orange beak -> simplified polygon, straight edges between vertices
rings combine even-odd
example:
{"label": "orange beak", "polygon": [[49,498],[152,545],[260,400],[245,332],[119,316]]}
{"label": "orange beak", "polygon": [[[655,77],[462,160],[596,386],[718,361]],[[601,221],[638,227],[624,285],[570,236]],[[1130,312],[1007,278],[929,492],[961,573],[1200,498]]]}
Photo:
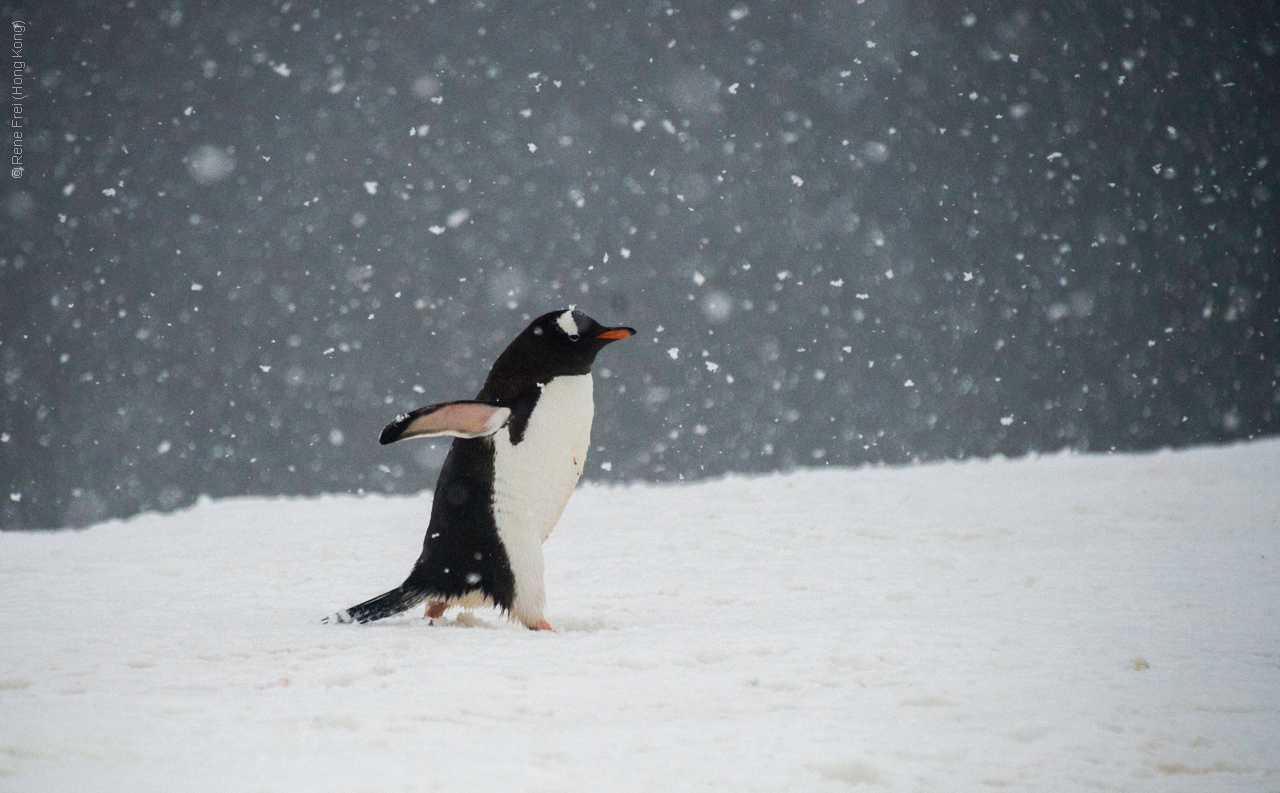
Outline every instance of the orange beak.
{"label": "orange beak", "polygon": [[635,330],[625,327],[620,327],[607,330],[597,335],[596,339],[617,340],[626,338],[635,334]]}

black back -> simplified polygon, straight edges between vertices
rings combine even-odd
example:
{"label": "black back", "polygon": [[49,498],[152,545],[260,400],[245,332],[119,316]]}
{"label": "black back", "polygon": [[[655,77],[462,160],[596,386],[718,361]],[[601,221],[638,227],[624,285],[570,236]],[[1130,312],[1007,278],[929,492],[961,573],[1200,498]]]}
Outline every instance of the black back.
{"label": "black back", "polygon": [[481,588],[499,608],[509,610],[514,600],[514,581],[506,552],[499,538],[493,511],[494,453],[491,438],[464,439],[458,438],[453,441],[437,481],[430,520],[422,552],[405,584],[443,598],[456,597]]}

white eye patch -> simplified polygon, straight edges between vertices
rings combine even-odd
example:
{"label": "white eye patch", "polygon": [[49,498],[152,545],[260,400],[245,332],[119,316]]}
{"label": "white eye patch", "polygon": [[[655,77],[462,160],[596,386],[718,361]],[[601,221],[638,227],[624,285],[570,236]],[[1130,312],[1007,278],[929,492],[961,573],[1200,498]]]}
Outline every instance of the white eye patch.
{"label": "white eye patch", "polygon": [[561,313],[556,321],[559,326],[571,339],[576,340],[579,335],[579,329],[574,319],[572,310],[566,310]]}

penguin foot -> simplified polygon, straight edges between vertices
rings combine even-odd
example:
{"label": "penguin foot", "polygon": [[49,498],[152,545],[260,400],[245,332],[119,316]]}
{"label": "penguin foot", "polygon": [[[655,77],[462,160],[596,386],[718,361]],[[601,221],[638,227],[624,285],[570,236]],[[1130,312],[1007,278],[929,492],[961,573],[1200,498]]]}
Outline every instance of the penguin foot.
{"label": "penguin foot", "polygon": [[434,625],[434,619],[442,617],[447,609],[447,604],[442,601],[429,601],[424,614],[424,618],[430,620],[429,624]]}
{"label": "penguin foot", "polygon": [[530,626],[530,630],[556,632],[545,619],[539,622],[536,626]]}

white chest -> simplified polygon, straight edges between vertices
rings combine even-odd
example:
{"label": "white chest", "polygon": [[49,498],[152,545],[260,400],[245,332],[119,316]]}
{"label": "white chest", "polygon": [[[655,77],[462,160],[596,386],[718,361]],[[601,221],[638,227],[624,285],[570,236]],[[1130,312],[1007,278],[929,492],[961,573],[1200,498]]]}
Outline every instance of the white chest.
{"label": "white chest", "polygon": [[508,426],[493,435],[495,454],[493,506],[496,527],[507,552],[516,584],[515,616],[530,625],[540,620],[544,599],[542,545],[556,525],[582,473],[590,441],[590,432],[594,409],[591,374],[555,378],[545,385],[519,444],[512,445]]}
{"label": "white chest", "polygon": [[541,396],[531,415],[520,443],[512,446],[508,429],[504,428],[494,435],[495,449],[494,505],[496,522],[505,542],[508,534],[520,533],[536,536],[539,544],[547,538],[558,520],[584,468],[594,410],[591,374],[555,378],[545,385]]}

